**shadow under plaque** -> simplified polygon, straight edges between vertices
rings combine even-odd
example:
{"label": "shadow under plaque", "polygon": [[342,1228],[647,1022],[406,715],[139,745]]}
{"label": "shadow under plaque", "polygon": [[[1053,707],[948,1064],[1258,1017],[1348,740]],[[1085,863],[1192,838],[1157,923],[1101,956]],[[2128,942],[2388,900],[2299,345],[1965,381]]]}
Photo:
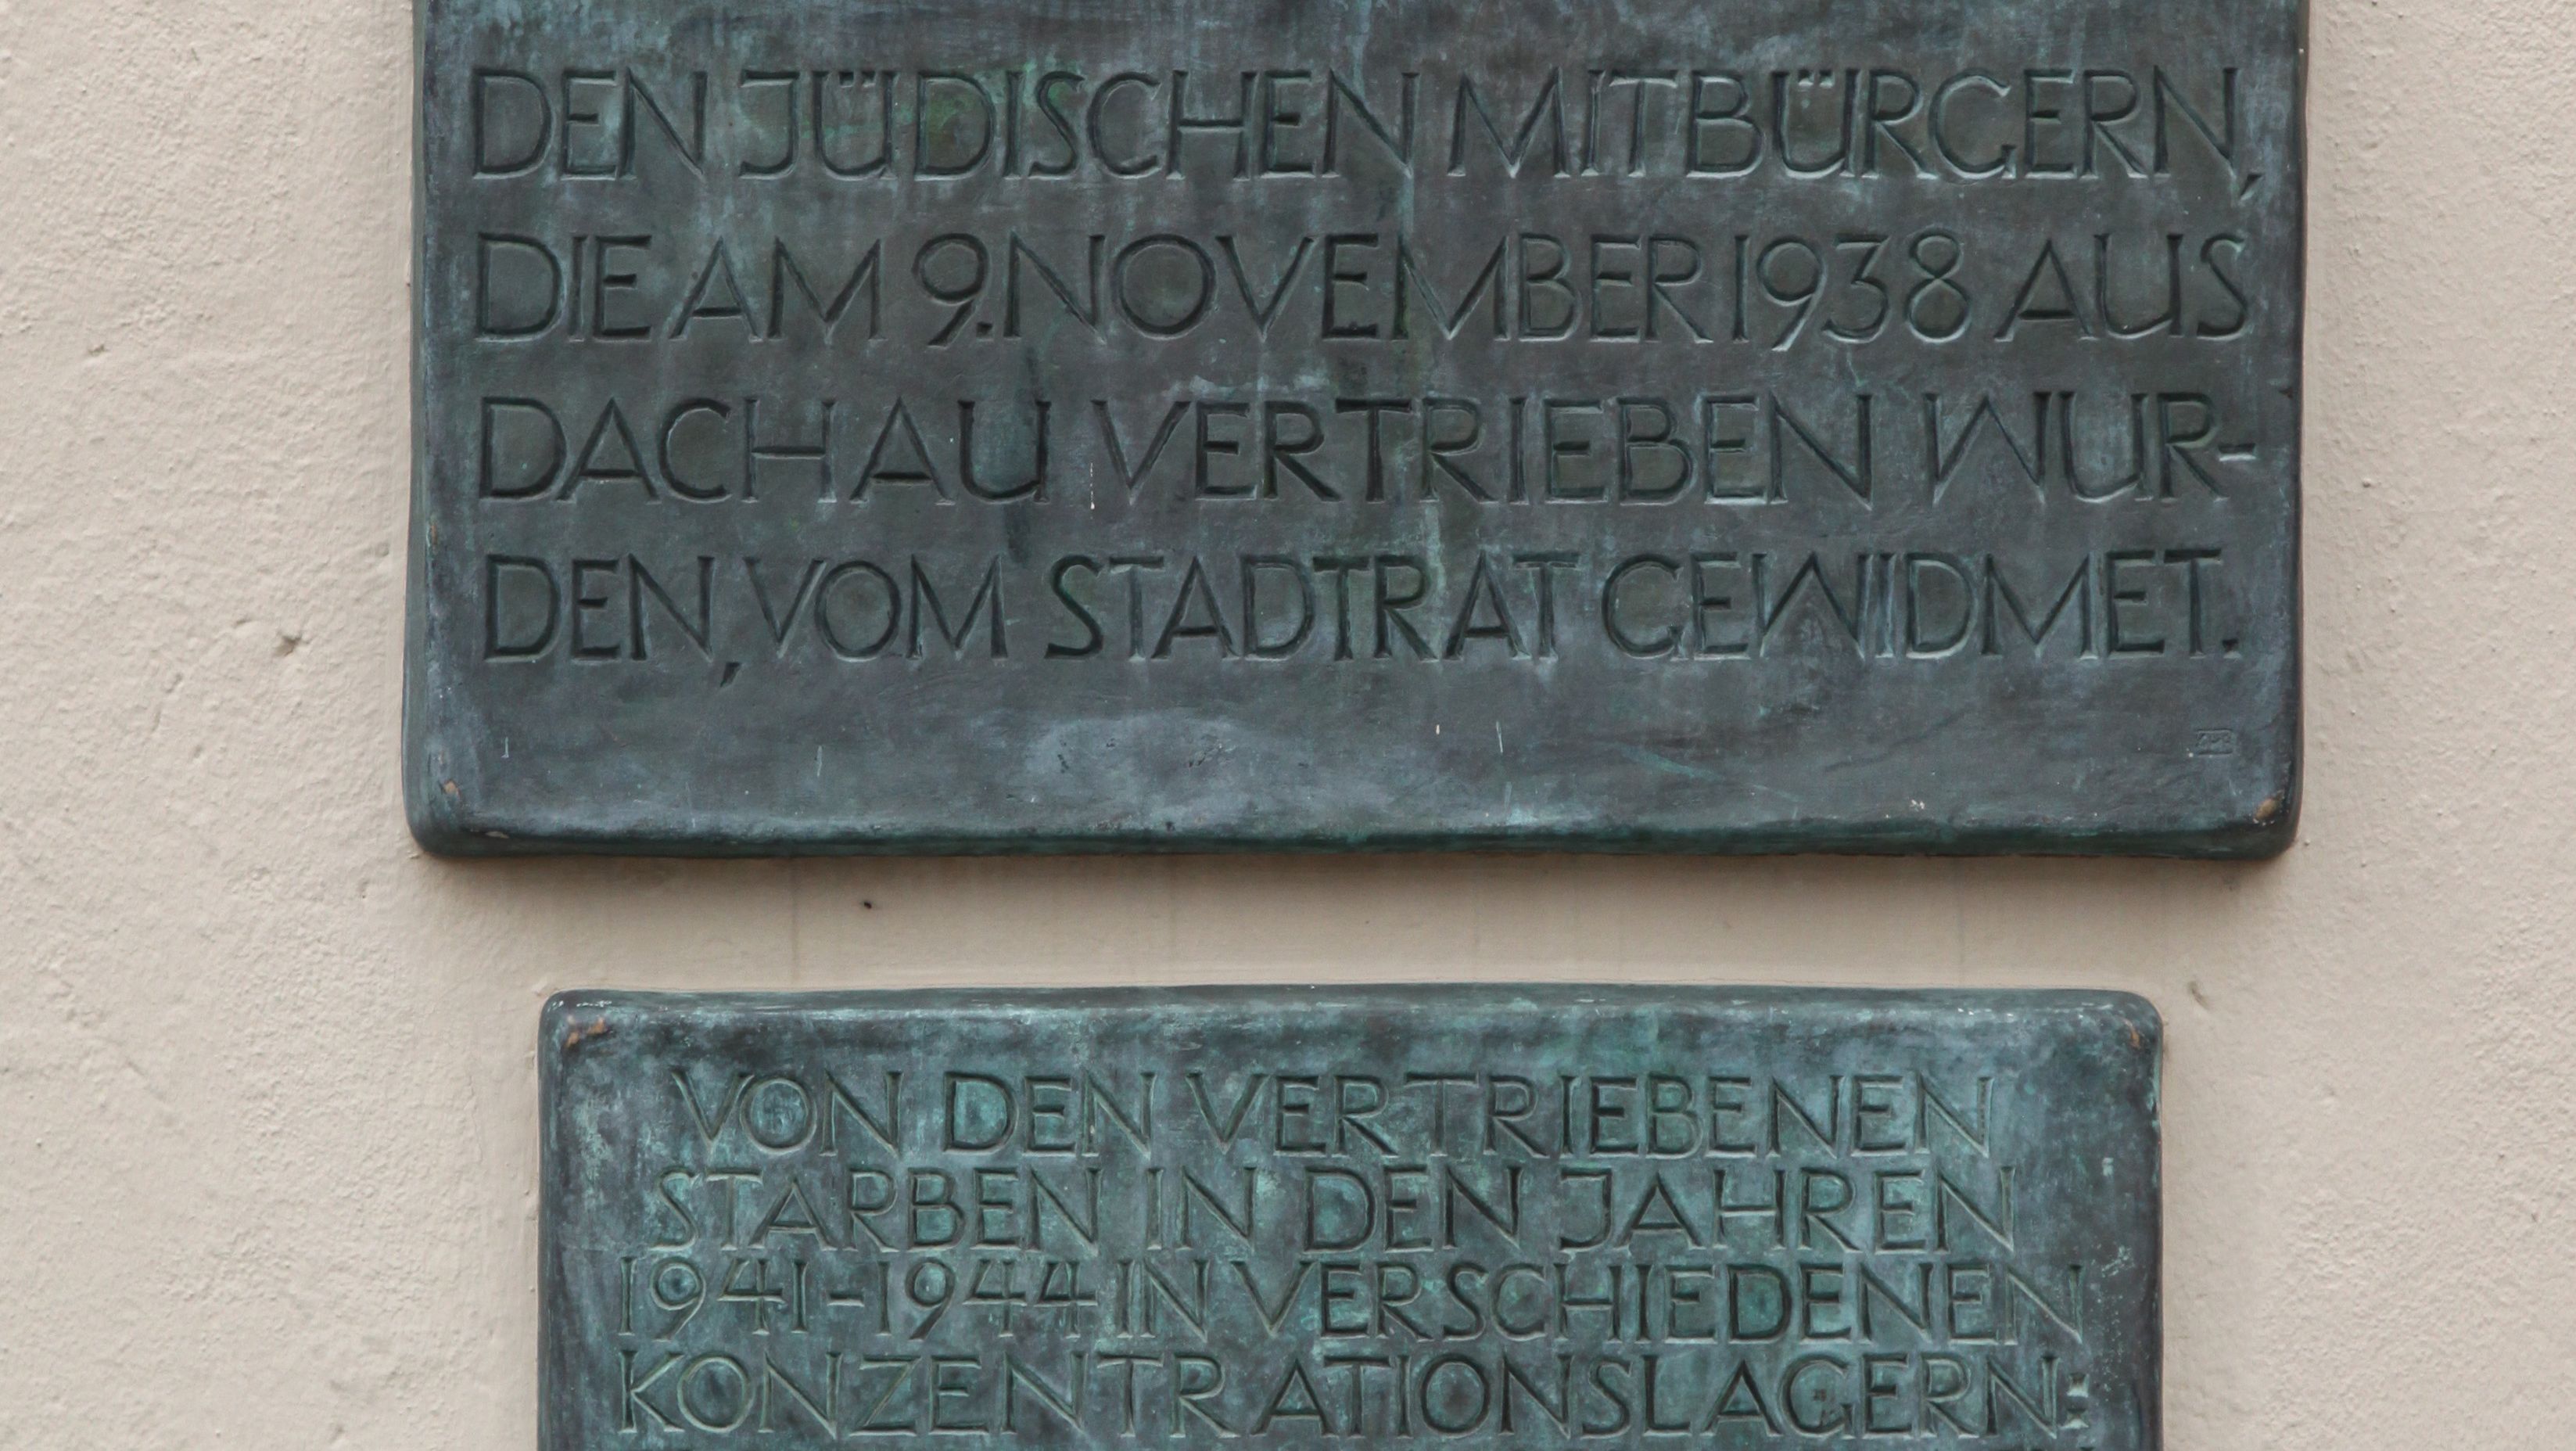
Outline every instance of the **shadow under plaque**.
{"label": "shadow under plaque", "polygon": [[2042,0],[1930,7],[1637,0],[1578,8],[1448,0],[1095,0],[745,7],[708,0],[421,0],[415,503],[404,750],[413,830],[440,852],[755,853],[1419,848],[2274,854],[2291,841],[2298,809],[2299,491],[2305,10],[2298,0]]}
{"label": "shadow under plaque", "polygon": [[966,1435],[989,1447],[1485,1444],[1632,1449],[1666,1442],[1757,1447],[1857,1438],[2154,1451],[2160,1444],[2158,1015],[2140,998],[2087,993],[1417,987],[775,996],[561,995],[542,1020],[542,1451],[625,1445],[814,1447]]}

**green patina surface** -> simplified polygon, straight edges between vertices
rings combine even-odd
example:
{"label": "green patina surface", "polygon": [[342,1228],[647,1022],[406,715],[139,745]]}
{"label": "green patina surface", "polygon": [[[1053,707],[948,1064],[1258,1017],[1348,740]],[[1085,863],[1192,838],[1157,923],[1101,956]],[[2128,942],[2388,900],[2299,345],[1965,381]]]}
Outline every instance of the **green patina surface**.
{"label": "green patina surface", "polygon": [[2160,1445],[2158,1017],[2141,999],[2087,994],[1429,987],[703,997],[568,993],[543,1021],[543,1451],[618,1445],[816,1447],[882,1438],[1028,1448],[1481,1444],[1584,1447],[1990,1444],[2152,1451]]}
{"label": "green patina surface", "polygon": [[2262,857],[2287,846],[2297,819],[2304,8],[2292,0],[1815,6],[1778,0],[1493,5],[1455,0],[1094,0],[744,7],[703,0],[421,0],[417,449],[405,764],[412,825],[438,851],[679,853],[1425,850],[2060,852]]}

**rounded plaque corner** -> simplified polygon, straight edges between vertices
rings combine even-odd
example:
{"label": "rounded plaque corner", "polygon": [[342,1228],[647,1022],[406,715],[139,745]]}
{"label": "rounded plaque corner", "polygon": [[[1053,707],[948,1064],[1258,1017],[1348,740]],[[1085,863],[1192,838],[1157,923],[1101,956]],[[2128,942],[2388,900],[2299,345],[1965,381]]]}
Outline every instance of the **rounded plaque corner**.
{"label": "rounded plaque corner", "polygon": [[443,857],[462,857],[476,854],[466,834],[431,804],[415,797],[407,803],[406,814],[410,835],[420,848],[433,855]]}
{"label": "rounded plaque corner", "polygon": [[567,989],[554,992],[541,1007],[539,1021],[539,1044],[542,1055],[557,1058],[567,1057],[585,1044],[610,1035],[610,1010],[614,1005],[610,995],[595,989]]}
{"label": "rounded plaque corner", "polygon": [[579,1007],[582,996],[579,990],[560,990],[550,995],[541,1006],[539,1017],[539,1037],[541,1045],[552,1045],[561,1042],[563,1028],[570,1016]]}
{"label": "rounded plaque corner", "polygon": [[2231,844],[2240,858],[2252,861],[2273,861],[2285,855],[2297,841],[2304,806],[2303,773],[2295,757],[2283,769],[2279,778],[2243,819],[2233,825]]}
{"label": "rounded plaque corner", "polygon": [[2161,1011],[2151,999],[2141,993],[2121,991],[2105,994],[2105,1004],[2111,1027],[2130,1048],[2151,1057],[2160,1054],[2164,1028],[2164,1019]]}
{"label": "rounded plaque corner", "polygon": [[416,756],[405,789],[405,808],[408,828],[415,842],[427,852],[440,857],[456,859],[503,855],[509,851],[515,836],[479,809],[469,787],[458,779],[424,769]]}

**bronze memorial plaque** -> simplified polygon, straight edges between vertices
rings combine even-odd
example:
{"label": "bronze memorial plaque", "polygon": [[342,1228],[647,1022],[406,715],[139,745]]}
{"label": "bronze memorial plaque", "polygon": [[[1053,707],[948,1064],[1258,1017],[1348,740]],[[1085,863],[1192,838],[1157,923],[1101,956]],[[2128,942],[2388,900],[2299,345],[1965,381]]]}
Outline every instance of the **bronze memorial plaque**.
{"label": "bronze memorial plaque", "polygon": [[421,0],[416,478],[406,719],[408,799],[416,833],[439,851],[809,852],[1445,848],[2122,852],[2257,857],[2287,845],[2297,819],[2304,5],[2298,0],[2004,0],[1830,7],[1784,0],[1084,0],[721,4],[711,0]]}
{"label": "bronze memorial plaque", "polygon": [[543,1021],[542,1451],[845,1447],[1111,1448],[1516,1447],[1550,1451],[1877,1446],[2152,1451],[2160,1445],[2158,1018],[2142,1000],[2098,994],[1456,988],[714,997],[570,993]]}

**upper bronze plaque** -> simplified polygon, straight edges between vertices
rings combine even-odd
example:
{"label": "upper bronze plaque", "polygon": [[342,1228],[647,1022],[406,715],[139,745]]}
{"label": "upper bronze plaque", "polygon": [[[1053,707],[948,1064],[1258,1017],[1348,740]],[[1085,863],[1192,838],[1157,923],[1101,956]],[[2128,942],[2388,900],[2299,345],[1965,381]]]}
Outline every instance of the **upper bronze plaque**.
{"label": "upper bronze plaque", "polygon": [[1585,6],[1453,0],[1096,0],[740,6],[705,0],[423,0],[415,517],[407,717],[410,814],[435,849],[714,852],[1453,847],[2272,853],[2296,819],[2303,8],[2296,0],[2014,0],[1825,8],[1782,0],[1624,0]]}

